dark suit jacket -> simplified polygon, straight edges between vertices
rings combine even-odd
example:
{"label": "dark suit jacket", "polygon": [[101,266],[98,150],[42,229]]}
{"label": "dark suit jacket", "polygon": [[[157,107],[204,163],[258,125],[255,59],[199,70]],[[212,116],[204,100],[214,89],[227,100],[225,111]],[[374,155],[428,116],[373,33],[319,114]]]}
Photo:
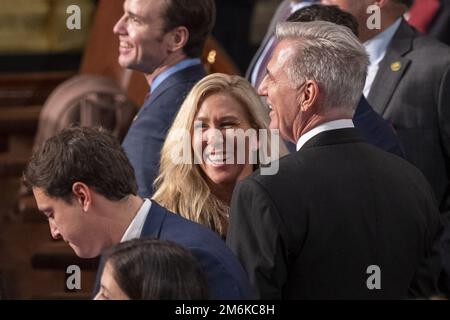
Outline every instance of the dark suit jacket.
{"label": "dark suit jacket", "polygon": [[[255,292],[244,270],[239,262],[232,252],[216,234],[207,228],[201,225],[188,220],[167,210],[152,200],[152,204],[143,227],[141,238],[153,238],[172,241],[190,250],[199,263],[206,276],[209,287],[210,299],[220,299],[232,300],[251,299],[255,298]],[[97,276],[96,288],[94,291],[94,296],[99,289],[99,282],[103,268],[103,264],[101,262]]]}
{"label": "dark suit jacket", "polygon": [[195,65],[175,73],[163,81],[155,90],[138,113],[136,119],[131,126],[123,142],[123,147],[134,169],[139,189],[138,192],[141,197],[150,197],[153,193],[153,189],[152,185],[159,171],[160,153],[167,134],[179,109],[185,98],[196,82],[205,76],[204,68],[200,65]]}
{"label": "dark suit jacket", "polygon": [[[261,176],[258,171],[237,186],[233,195],[227,243],[242,262],[259,294],[263,299],[341,299],[351,298],[366,299],[429,296],[435,292],[437,279],[441,265],[438,239],[441,228],[440,214],[435,206],[431,189],[422,174],[410,164],[403,160],[363,142],[355,129],[341,129],[321,133],[311,139],[295,154],[280,159],[278,174],[271,176]],[[367,281],[371,275],[366,273],[368,266],[377,265],[381,270],[381,290],[368,290]]]}
{"label": "dark suit jacket", "polygon": [[441,6],[436,16],[433,20],[427,32],[430,35],[434,37],[445,44],[450,45],[450,0],[441,0]]}
{"label": "dark suit jacket", "polygon": [[199,224],[192,222],[177,215],[160,206],[153,200],[150,212],[144,225],[141,237],[150,237],[173,241],[189,249],[198,260],[206,274],[209,285],[211,299],[249,299],[255,297],[253,288],[250,284],[247,276],[241,265],[231,251],[219,237],[214,232]]}
{"label": "dark suit jacket", "polygon": [[[388,49],[385,56],[380,65],[369,95],[368,100],[376,111],[393,124],[402,145],[405,154],[405,158],[419,168],[424,174],[433,188],[441,211],[450,211],[450,48],[427,36],[421,36],[403,20]],[[391,70],[393,63],[401,63],[401,68],[397,71]]]}
{"label": "dark suit jacket", "polygon": [[[283,12],[290,6],[291,0],[283,0],[278,6],[271,20],[265,35],[260,45],[252,59],[246,71],[245,76],[250,82],[251,76],[256,65],[259,59],[272,36],[276,30],[276,25],[280,22],[284,22]],[[306,2],[313,2],[313,0],[309,0]]]}

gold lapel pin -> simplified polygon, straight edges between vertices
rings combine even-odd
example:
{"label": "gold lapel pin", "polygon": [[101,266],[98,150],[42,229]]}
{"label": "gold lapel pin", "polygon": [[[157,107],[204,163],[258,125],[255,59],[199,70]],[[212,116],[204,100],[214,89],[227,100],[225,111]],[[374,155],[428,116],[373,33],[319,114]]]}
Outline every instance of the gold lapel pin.
{"label": "gold lapel pin", "polygon": [[394,72],[396,72],[400,70],[402,66],[401,62],[397,61],[391,64],[391,70]]}

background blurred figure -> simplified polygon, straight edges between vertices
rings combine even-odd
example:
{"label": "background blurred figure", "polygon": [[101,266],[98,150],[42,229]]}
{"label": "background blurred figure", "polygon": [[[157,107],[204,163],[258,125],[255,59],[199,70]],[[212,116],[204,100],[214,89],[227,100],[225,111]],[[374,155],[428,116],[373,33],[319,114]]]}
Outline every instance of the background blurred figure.
{"label": "background blurred figure", "polygon": [[159,166],[160,152],[168,131],[179,108],[184,99],[194,84],[206,75],[200,59],[205,42],[213,27],[216,15],[214,0],[173,0],[169,1],[161,0],[125,0],[124,5],[124,14],[114,27],[114,32],[119,38],[120,42],[119,53],[119,64],[123,67],[143,72],[150,87],[149,94],[143,106],[138,113],[123,142],[123,146],[134,168],[138,185],[138,195],[147,197],[153,194],[152,184],[157,175]]}
{"label": "background blurred figure", "polygon": [[[136,182],[131,165],[119,143],[111,134],[99,129],[74,127],[62,131],[45,142],[43,146],[35,152],[24,174],[25,183],[32,188],[39,210],[46,215],[52,236],[56,239],[64,239],[80,258],[91,258],[101,255],[103,251],[118,243],[137,238],[155,238],[176,242],[191,251],[207,276],[209,292],[212,299],[244,299],[253,297],[253,292],[244,270],[231,252],[219,237],[207,228],[172,213],[155,202],[138,196]],[[101,263],[97,274],[102,275],[103,267]]]}
{"label": "background blurred figure", "polygon": [[[246,78],[251,80],[252,83],[257,89],[266,73],[267,64],[271,56],[277,41],[274,34],[276,23],[287,21],[293,22],[326,21],[345,26],[351,29],[354,34],[358,36],[358,22],[348,13],[343,11],[336,7],[325,8],[322,6],[313,4],[318,1],[309,0],[297,1],[285,0],[279,6],[270,24],[263,42],[247,72]],[[397,136],[391,125],[375,112],[366,99],[362,96],[356,109],[353,120],[356,127],[367,142],[393,154],[403,157],[404,155]],[[291,152],[295,152],[295,146],[289,142],[285,142]]]}
{"label": "background blurred figure", "polygon": [[189,251],[173,242],[153,239],[133,240],[118,244],[106,252],[104,256],[105,266],[101,280],[100,290],[95,299],[102,300],[187,300],[208,299],[208,293],[206,280],[197,262]]}
{"label": "background blurred figure", "polygon": [[414,1],[408,14],[408,23],[415,27],[419,31],[427,34],[450,46],[450,0],[414,0]]}
{"label": "background blurred figure", "polygon": [[[286,154],[287,150],[277,137],[276,149],[272,149],[272,142],[270,134],[266,140],[255,136],[260,142],[245,140],[246,160],[238,163],[238,142],[232,135],[241,130],[255,129],[257,134],[260,129],[268,130],[269,118],[269,110],[262,103],[257,93],[243,77],[215,73],[206,77],[196,84],[181,107],[167,138],[162,150],[160,174],[155,183],[155,194],[153,199],[170,210],[190,220],[206,225],[223,237],[225,237],[227,230],[230,200],[236,183],[249,175],[262,164],[266,164]],[[173,161],[172,154],[181,144],[179,133],[180,129],[191,135],[188,159],[198,159],[198,164],[192,162],[179,164]],[[235,141],[233,150],[227,150],[226,140]],[[214,137],[214,129],[220,131],[220,137]],[[251,163],[250,157],[256,160]]]}
{"label": "background blurred figure", "polygon": [[265,75],[267,64],[273,52],[275,45],[275,31],[276,25],[280,22],[284,22],[291,14],[300,9],[313,4],[317,0],[284,0],[279,5],[272,19],[261,44],[259,48],[253,57],[246,71],[246,77],[257,90]]}
{"label": "background blurred figure", "polygon": [[245,70],[251,57],[250,36],[250,25],[252,13],[257,0],[215,0],[217,11],[217,16],[216,23],[213,29],[212,34],[226,50],[226,51],[237,65],[241,71]]}

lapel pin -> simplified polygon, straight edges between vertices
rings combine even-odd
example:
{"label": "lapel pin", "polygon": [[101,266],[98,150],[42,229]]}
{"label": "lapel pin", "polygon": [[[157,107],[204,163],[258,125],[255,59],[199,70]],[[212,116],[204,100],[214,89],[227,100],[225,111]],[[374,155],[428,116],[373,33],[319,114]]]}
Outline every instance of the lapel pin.
{"label": "lapel pin", "polygon": [[133,122],[134,122],[138,119],[138,115],[137,115],[133,118]]}
{"label": "lapel pin", "polygon": [[396,72],[400,70],[402,66],[401,62],[397,61],[391,64],[391,70],[394,72]]}

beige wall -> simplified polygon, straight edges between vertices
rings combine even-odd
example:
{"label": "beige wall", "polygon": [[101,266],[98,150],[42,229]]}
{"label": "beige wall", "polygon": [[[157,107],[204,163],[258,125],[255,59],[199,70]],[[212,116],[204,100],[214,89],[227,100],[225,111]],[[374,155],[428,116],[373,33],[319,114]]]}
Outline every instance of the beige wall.
{"label": "beige wall", "polygon": [[[70,50],[80,50],[83,48],[87,38],[94,8],[93,0],[1,0],[0,21],[0,53],[21,53],[60,52]],[[81,30],[68,30],[66,26],[66,20],[69,16],[66,12],[68,6],[73,4],[78,5],[81,9]]]}

